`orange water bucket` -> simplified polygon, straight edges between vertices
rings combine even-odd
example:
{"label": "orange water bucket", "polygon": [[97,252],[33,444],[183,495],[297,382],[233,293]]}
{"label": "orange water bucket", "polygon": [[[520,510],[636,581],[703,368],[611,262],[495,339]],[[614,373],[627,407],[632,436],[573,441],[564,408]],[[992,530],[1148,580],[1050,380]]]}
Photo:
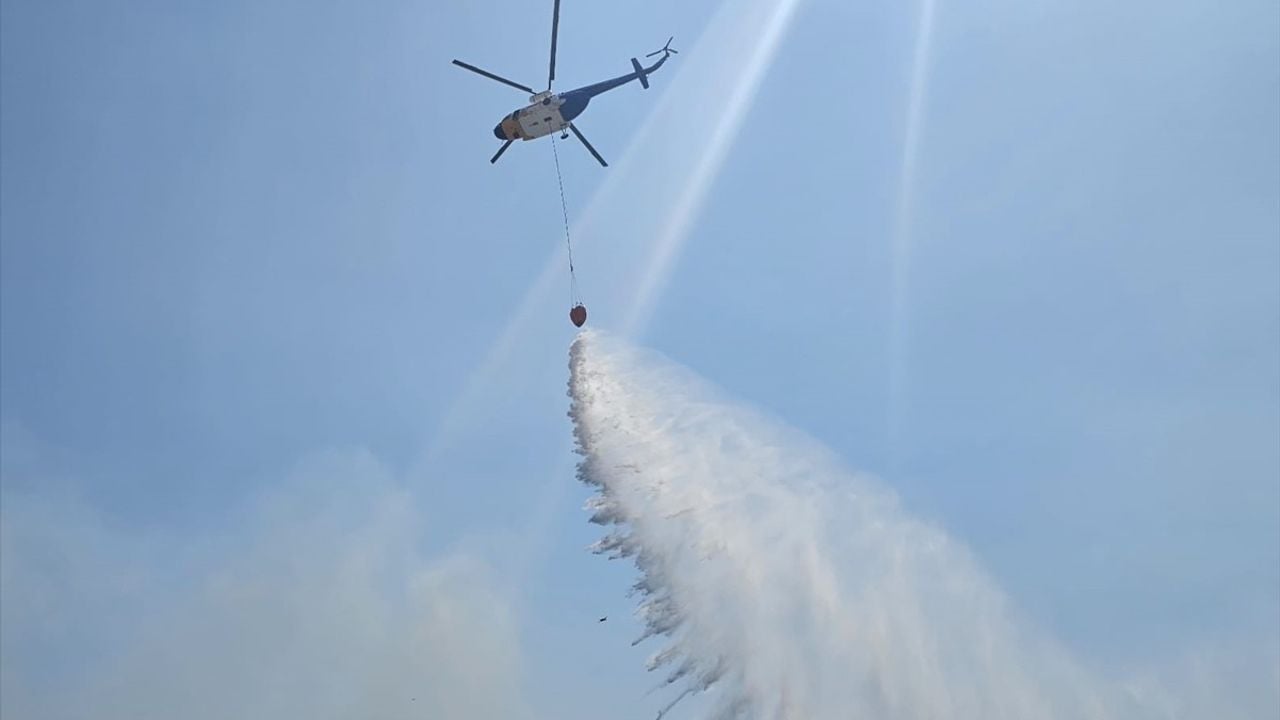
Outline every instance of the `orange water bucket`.
{"label": "orange water bucket", "polygon": [[569,315],[571,321],[575,326],[580,328],[585,324],[587,317],[587,310],[583,304],[576,305],[570,310]]}

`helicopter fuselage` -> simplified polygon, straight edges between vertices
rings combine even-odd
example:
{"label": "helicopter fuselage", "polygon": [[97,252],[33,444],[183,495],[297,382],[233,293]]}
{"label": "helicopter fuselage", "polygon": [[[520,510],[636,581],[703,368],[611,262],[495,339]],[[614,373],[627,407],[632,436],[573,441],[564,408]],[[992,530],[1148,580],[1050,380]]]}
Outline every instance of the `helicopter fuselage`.
{"label": "helicopter fuselage", "polygon": [[584,111],[590,97],[577,98],[569,93],[559,94],[541,93],[531,97],[532,103],[514,111],[502,119],[494,129],[494,136],[502,140],[532,140],[567,128],[570,122]]}

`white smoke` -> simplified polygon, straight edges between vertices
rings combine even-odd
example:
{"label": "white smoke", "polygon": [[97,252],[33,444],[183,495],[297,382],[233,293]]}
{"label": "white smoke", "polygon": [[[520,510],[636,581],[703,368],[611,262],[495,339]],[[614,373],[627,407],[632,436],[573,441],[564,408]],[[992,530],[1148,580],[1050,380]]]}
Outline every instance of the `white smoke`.
{"label": "white smoke", "polygon": [[671,688],[672,704],[688,694],[712,688],[716,718],[1105,718],[1142,716],[1132,694],[1094,677],[1018,620],[1009,603],[968,553],[939,529],[911,517],[876,479],[845,470],[831,453],[800,434],[722,398],[687,371],[662,358],[594,331],[581,335],[571,348],[570,410],[580,455],[579,478],[600,491],[588,503],[592,521],[610,528],[594,549],[603,554],[633,558],[641,573],[636,588],[645,638],[664,638],[649,664]]}
{"label": "white smoke", "polygon": [[513,598],[482,554],[459,548],[432,555],[422,549],[425,525],[420,502],[378,459],[364,451],[331,451],[310,456],[253,503],[247,517],[232,523],[233,538],[188,531],[155,535],[114,526],[104,514],[79,501],[45,492],[6,491],[0,517],[0,718],[66,720],[350,718],[414,719],[427,717],[505,720],[540,716],[525,705],[523,656]]}

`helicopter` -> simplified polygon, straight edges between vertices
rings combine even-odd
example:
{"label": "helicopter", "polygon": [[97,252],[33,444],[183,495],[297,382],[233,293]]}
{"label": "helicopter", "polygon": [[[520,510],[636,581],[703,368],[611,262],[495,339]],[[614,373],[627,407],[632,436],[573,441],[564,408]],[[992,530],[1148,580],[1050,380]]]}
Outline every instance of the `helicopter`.
{"label": "helicopter", "polygon": [[465,69],[520,90],[530,93],[529,104],[505,116],[493,129],[493,135],[504,143],[490,160],[491,164],[495,163],[516,139],[528,141],[560,131],[562,139],[567,139],[570,130],[601,165],[607,167],[607,163],[576,126],[573,122],[586,108],[593,97],[638,79],[644,89],[650,87],[648,76],[659,69],[671,55],[679,52],[670,47],[673,36],[660,50],[647,54],[646,58],[661,54],[661,58],[648,67],[643,67],[636,58],[631,58],[633,72],[562,93],[553,93],[551,88],[555,78],[557,41],[560,10],[560,0],[554,0],[548,84],[545,91],[535,92],[532,88],[456,59],[451,63]]}

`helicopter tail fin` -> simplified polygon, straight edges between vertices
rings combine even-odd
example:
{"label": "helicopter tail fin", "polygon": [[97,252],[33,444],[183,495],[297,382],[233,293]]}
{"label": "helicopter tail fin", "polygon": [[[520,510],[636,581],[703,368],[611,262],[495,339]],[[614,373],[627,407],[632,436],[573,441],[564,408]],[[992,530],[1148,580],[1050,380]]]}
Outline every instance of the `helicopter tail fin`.
{"label": "helicopter tail fin", "polygon": [[643,88],[648,89],[650,86],[646,73],[644,69],[636,58],[631,58],[631,62],[638,78]]}

